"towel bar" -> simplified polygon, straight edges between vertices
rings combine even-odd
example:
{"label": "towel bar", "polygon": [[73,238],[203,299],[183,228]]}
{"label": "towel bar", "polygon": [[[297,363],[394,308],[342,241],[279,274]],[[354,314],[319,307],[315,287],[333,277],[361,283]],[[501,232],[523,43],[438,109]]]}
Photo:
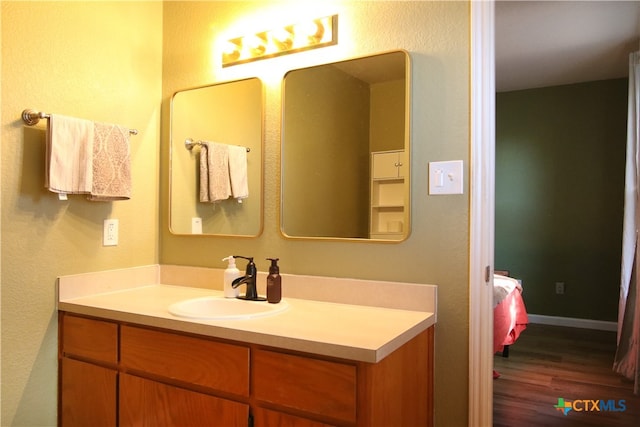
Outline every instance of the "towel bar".
{"label": "towel bar", "polygon": [[[48,119],[52,116],[48,113],[40,112],[30,109],[25,109],[22,113],[22,119],[27,125],[32,126],[37,124],[40,119]],[[139,130],[134,129],[129,129],[129,133],[132,135],[137,135]]]}
{"label": "towel bar", "polygon": [[[189,138],[188,137],[185,141],[185,148],[190,151],[196,146],[200,146],[202,145],[202,141],[194,141],[193,139]],[[250,152],[250,148],[248,147],[246,147],[246,151],[249,152]]]}

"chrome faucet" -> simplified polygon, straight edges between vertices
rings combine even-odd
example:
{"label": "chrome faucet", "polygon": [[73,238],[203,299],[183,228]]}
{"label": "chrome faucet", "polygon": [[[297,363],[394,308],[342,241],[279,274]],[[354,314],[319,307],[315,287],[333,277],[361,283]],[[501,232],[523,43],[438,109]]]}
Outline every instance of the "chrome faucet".
{"label": "chrome faucet", "polygon": [[257,269],[252,257],[234,256],[234,258],[242,258],[248,260],[245,275],[237,278],[232,282],[232,286],[234,289],[243,284],[247,285],[246,286],[246,292],[244,296],[238,296],[237,298],[248,300],[257,301],[264,301],[267,299],[258,296],[257,289]]}

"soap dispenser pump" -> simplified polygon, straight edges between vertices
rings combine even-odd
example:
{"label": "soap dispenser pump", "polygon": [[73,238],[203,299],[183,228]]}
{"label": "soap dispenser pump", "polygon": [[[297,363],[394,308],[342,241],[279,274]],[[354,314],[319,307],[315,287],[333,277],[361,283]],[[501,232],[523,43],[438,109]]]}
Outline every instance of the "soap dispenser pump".
{"label": "soap dispenser pump", "polygon": [[241,276],[241,274],[235,263],[235,256],[229,256],[222,259],[224,261],[228,261],[228,265],[224,273],[224,277],[223,281],[224,287],[224,298],[234,298],[238,297],[239,293],[239,288],[233,288],[232,283],[235,279]]}
{"label": "soap dispenser pump", "polygon": [[280,303],[282,294],[281,285],[281,277],[279,273],[278,258],[266,258],[271,261],[271,265],[269,268],[269,274],[267,277],[267,284],[266,288],[267,300],[270,303]]}

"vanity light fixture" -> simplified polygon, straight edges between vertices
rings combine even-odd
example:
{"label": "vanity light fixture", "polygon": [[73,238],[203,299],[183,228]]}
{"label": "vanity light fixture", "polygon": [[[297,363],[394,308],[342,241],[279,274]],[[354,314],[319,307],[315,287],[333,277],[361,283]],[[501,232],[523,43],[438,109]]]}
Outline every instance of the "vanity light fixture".
{"label": "vanity light fixture", "polygon": [[260,32],[255,34],[229,39],[224,47],[222,57],[222,66],[225,67],[297,52],[337,44],[337,22],[338,14],[285,26],[272,30]]}

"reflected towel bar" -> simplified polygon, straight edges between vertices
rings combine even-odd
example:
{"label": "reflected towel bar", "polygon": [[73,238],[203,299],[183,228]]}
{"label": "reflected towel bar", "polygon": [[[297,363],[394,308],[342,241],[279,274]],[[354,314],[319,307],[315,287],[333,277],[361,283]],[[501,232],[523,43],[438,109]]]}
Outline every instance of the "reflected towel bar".
{"label": "reflected towel bar", "polygon": [[[22,119],[27,125],[32,126],[37,124],[40,119],[50,119],[51,115],[43,112],[39,112],[31,109],[25,109],[22,113]],[[132,135],[137,135],[139,130],[134,129],[129,129],[129,133]]]}
{"label": "reflected towel bar", "polygon": [[[194,141],[193,139],[189,138],[188,137],[185,141],[185,148],[190,151],[196,146],[200,146],[202,145],[202,141]],[[250,152],[250,148],[248,147],[246,147],[246,151],[249,152]]]}

